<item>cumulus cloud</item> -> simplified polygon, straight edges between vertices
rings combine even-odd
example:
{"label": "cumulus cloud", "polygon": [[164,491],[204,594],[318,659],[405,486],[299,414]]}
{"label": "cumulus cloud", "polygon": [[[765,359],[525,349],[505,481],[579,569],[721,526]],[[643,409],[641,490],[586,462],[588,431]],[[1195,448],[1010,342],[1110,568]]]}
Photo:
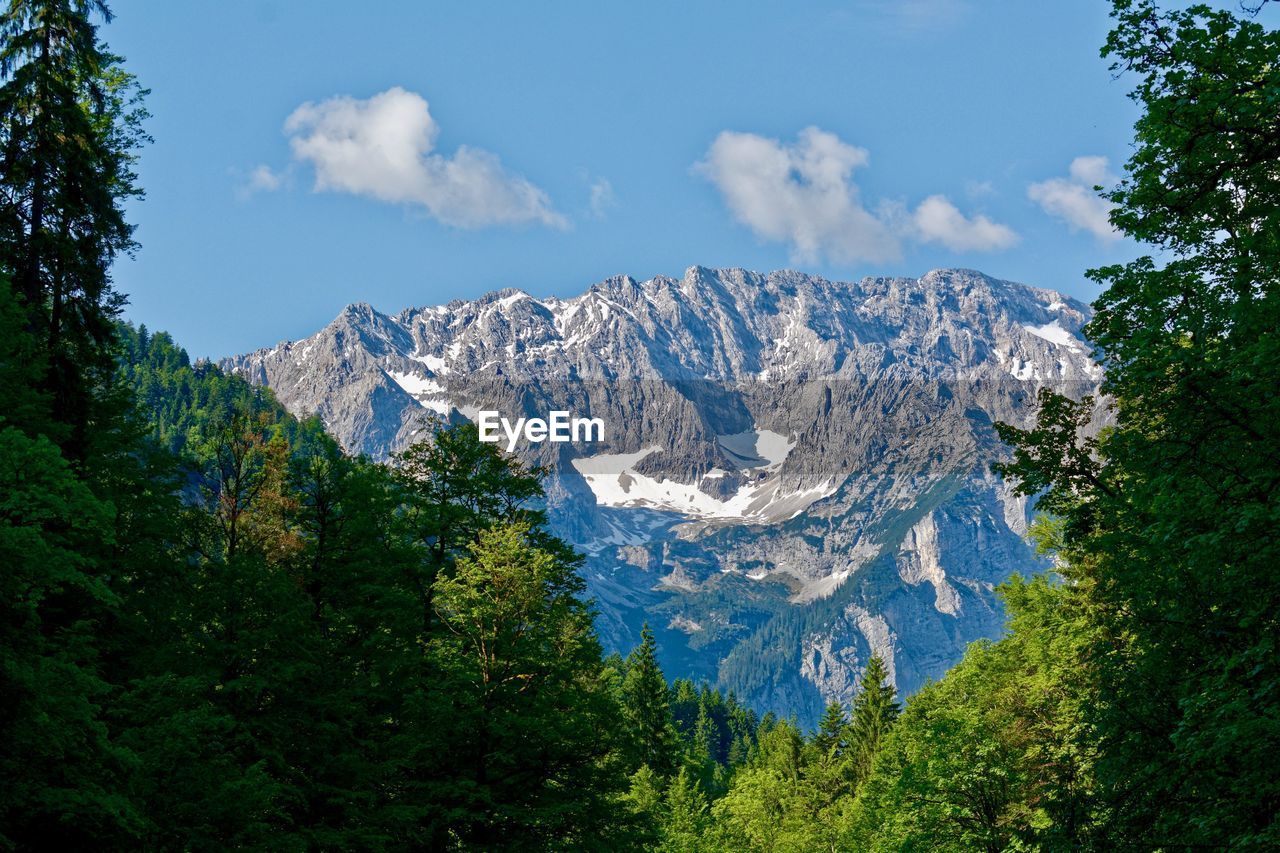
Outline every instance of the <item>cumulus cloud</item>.
{"label": "cumulus cloud", "polygon": [[917,208],[912,217],[919,241],[929,243],[939,243],[955,251],[994,251],[1006,249],[1017,243],[1018,237],[1009,227],[992,221],[984,215],[977,215],[971,218],[964,215],[944,195],[933,195],[923,201]]}
{"label": "cumulus cloud", "polygon": [[1099,196],[1093,187],[1116,182],[1116,177],[1110,172],[1108,158],[1100,156],[1082,156],[1074,159],[1069,168],[1069,177],[1051,179],[1029,185],[1027,192],[1029,198],[1050,215],[1065,222],[1074,231],[1085,230],[1101,240],[1110,241],[1119,239],[1122,235],[1110,225],[1109,216],[1113,206],[1110,201]]}
{"label": "cumulus cloud", "polygon": [[1108,157],[1095,155],[1093,156],[1081,156],[1074,159],[1069,167],[1069,173],[1072,178],[1080,182],[1093,186],[1102,185],[1114,181],[1115,177],[1110,173]]}
{"label": "cumulus cloud", "polygon": [[790,144],[753,134],[725,131],[718,136],[695,170],[712,182],[721,193],[733,217],[763,239],[788,244],[796,262],[813,262],[823,257],[841,263],[860,261],[881,262],[899,258],[903,240],[938,242],[958,251],[988,251],[1009,247],[1017,238],[1011,230],[982,216],[967,218],[943,196],[933,195],[911,213],[900,205],[884,204],[875,214],[862,203],[860,190],[852,178],[855,169],[868,165],[869,153],[813,126],[800,132],[796,142]]}
{"label": "cumulus cloud", "polygon": [[860,260],[881,261],[895,259],[901,254],[898,239],[887,226],[862,206],[858,188],[850,179],[854,169],[868,164],[868,151],[846,144],[833,134],[812,127],[802,130],[796,143],[790,144],[752,134],[727,131],[720,133],[696,170],[713,182],[722,194],[733,216],[763,239],[789,243],[797,261],[811,262],[824,255],[841,262]]}
{"label": "cumulus cloud", "polygon": [[545,192],[521,176],[508,173],[493,153],[461,145],[450,157],[433,151],[439,128],[424,97],[397,86],[367,99],[340,96],[301,105],[286,119],[285,127],[295,159],[311,164],[315,175],[314,190],[343,192],[387,202],[419,206],[444,224],[465,228],[528,223],[565,227],[566,220],[554,211]]}

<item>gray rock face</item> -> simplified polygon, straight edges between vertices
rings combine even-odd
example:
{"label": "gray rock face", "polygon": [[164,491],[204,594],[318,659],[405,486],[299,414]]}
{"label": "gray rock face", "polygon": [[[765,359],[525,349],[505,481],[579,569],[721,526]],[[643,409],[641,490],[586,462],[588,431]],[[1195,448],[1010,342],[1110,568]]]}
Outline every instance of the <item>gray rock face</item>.
{"label": "gray rock face", "polygon": [[790,271],[762,273],[694,267],[680,279],[612,277],[573,299],[537,300],[516,290],[388,316],[355,304],[313,337],[225,360],[223,367],[272,389],[295,415],[318,414],[345,448],[384,458],[441,423],[496,409],[509,418],[542,417],[557,409],[605,422],[603,442],[521,443],[516,453],[548,468],[548,507],[555,529],[589,556],[585,570],[605,645],[626,651],[646,620],[658,631],[667,673],[709,680],[755,705],[813,721],[829,699],[850,700],[868,656],[881,654],[901,691],[910,692],[956,663],[970,640],[999,635],[1003,617],[993,588],[1013,572],[1045,568],[1023,540],[1030,507],[988,471],[1003,452],[990,424],[1030,421],[1037,388],[1047,383],[1074,396],[1095,391],[1101,375],[1080,335],[1089,308],[1060,294],[960,270],[935,270],[918,279],[878,278],[843,284]]}

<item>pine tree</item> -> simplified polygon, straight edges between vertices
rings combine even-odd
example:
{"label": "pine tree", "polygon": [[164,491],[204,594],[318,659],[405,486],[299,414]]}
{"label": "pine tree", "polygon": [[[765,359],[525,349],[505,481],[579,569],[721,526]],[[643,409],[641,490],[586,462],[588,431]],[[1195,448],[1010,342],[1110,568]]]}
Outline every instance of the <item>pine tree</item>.
{"label": "pine tree", "polygon": [[837,755],[843,754],[847,744],[846,738],[849,720],[842,704],[836,701],[832,701],[827,706],[814,739],[814,744],[821,754],[833,753]]}
{"label": "pine tree", "polygon": [[34,336],[28,331],[25,308],[13,290],[10,276],[0,268],[0,428],[9,427],[18,429],[32,437],[47,432],[50,422],[50,406],[47,395],[38,387],[43,375],[42,361],[43,352]]}
{"label": "pine tree", "polygon": [[642,642],[631,653],[627,661],[627,672],[623,685],[624,707],[634,751],[634,759],[637,765],[646,765],[665,778],[675,772],[677,761],[676,735],[671,711],[668,686],[656,658],[656,641],[647,623],[641,629]]}
{"label": "pine tree", "polygon": [[[134,569],[126,551],[133,493],[142,491],[138,448],[120,440],[127,432],[120,396],[109,393],[114,365],[114,315],[119,301],[109,288],[111,259],[132,245],[122,203],[136,194],[131,167],[141,114],[130,106],[132,83],[97,40],[91,14],[107,12],[103,4],[60,0],[10,0],[0,17],[0,289],[0,564],[4,615],[0,638],[0,775],[0,847],[124,848],[136,844],[144,827],[126,778],[134,757],[113,738],[108,707],[119,686],[112,681],[124,574]],[[111,448],[88,463],[95,444]]]}
{"label": "pine tree", "polygon": [[572,552],[560,541],[545,534],[545,515],[528,504],[542,495],[539,472],[502,453],[496,444],[480,442],[477,428],[471,423],[440,430],[396,455],[396,474],[405,502],[403,521],[407,532],[422,546],[425,558],[415,581],[421,605],[423,631],[430,634],[435,623],[434,586],[437,579],[451,575],[455,561],[494,523],[524,523],[530,535],[544,549],[556,551],[562,560],[573,560]]}
{"label": "pine tree", "polygon": [[709,704],[704,693],[700,700],[698,706],[698,715],[694,731],[694,738],[695,750],[709,762],[719,762],[719,732],[709,708]]}
{"label": "pine tree", "polygon": [[728,766],[731,768],[736,768],[744,764],[749,760],[751,753],[751,746],[745,734],[739,734],[734,739],[729,751],[728,760]]}
{"label": "pine tree", "polygon": [[138,87],[99,40],[91,15],[111,19],[103,0],[12,0],[0,23],[0,180],[6,189],[0,207],[0,269],[10,274],[27,316],[27,325],[42,341],[46,374],[42,383],[51,393],[53,419],[70,427],[65,447],[76,457],[84,456],[89,442],[88,423],[114,368],[114,319],[123,300],[111,288],[110,265],[118,255],[134,250],[133,227],[125,220],[125,202],[142,194],[135,184],[134,151],[145,139]]}
{"label": "pine tree", "polygon": [[666,818],[662,781],[648,765],[643,765],[629,778],[629,787],[625,800],[634,817],[643,828],[637,841],[644,850],[657,848]]}
{"label": "pine tree", "polygon": [[874,654],[869,660],[863,673],[859,692],[854,702],[852,716],[849,726],[848,741],[853,760],[856,779],[861,780],[868,776],[882,740],[901,712],[894,686],[888,682],[888,676],[882,659]]}

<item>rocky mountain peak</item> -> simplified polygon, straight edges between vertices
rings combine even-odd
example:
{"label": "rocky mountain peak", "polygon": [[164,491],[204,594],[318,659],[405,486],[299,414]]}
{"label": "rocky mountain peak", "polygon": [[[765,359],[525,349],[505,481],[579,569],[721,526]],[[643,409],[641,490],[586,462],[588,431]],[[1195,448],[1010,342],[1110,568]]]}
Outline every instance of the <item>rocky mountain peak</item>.
{"label": "rocky mountain peak", "polygon": [[557,530],[590,556],[585,570],[607,644],[628,649],[642,620],[661,625],[668,673],[709,679],[764,707],[798,708],[816,715],[829,698],[848,699],[869,653],[885,655],[901,689],[909,691],[957,660],[967,641],[999,632],[1002,618],[993,587],[1012,573],[1042,565],[1022,540],[1029,508],[988,472],[1003,451],[990,426],[996,420],[1027,422],[1037,388],[1048,383],[1073,395],[1094,391],[1101,375],[1081,334],[1090,309],[1055,291],[995,279],[973,270],[939,268],[918,278],[876,277],[840,283],[789,269],[767,273],[693,266],[679,278],[615,276],[568,297],[540,299],[516,288],[386,316],[359,302],[311,337],[225,360],[223,367],[269,386],[295,414],[318,414],[344,447],[383,458],[441,423],[471,418],[484,407],[518,416],[543,416],[554,407],[601,419],[608,426],[602,443],[522,446],[517,452],[550,468],[547,505]]}

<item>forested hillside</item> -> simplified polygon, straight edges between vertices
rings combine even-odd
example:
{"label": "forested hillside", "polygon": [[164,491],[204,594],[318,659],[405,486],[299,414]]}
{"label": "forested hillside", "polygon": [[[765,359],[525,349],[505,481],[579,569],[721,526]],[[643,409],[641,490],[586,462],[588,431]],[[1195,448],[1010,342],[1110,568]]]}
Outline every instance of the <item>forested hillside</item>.
{"label": "forested hillside", "polygon": [[1280,36],[1247,18],[1201,6],[1163,13],[1147,2],[1117,0],[1106,50],[1143,110],[1125,180],[1109,194],[1114,224],[1159,254],[1091,273],[1105,289],[1087,332],[1105,366],[1116,426],[1086,440],[1093,405],[1044,392],[1035,428],[997,427],[1015,454],[999,471],[1041,502],[1034,538],[1058,572],[1007,584],[1008,636],[972,646],[960,666],[903,702],[874,658],[850,707],[832,705],[812,732],[697,684],[663,678],[651,631],[627,658],[602,656],[576,553],[546,530],[539,476],[462,426],[432,434],[385,464],[347,455],[313,422],[296,422],[265,392],[189,357],[166,336],[121,324],[111,264],[136,247],[124,204],[140,194],[133,167],[145,138],[139,88],[99,37],[103,3],[12,0],[0,22],[0,588],[0,845],[7,849],[613,849],[726,850],[1274,849],[1280,845],[1280,659],[1277,655],[1280,482]]}
{"label": "forested hillside", "polygon": [[319,424],[311,421],[300,422],[290,416],[269,391],[224,374],[217,366],[207,361],[193,363],[184,349],[178,346],[167,333],[150,334],[145,325],[135,328],[128,323],[118,326],[119,344],[119,380],[128,387],[137,407],[138,421],[149,433],[153,442],[176,455],[199,455],[201,446],[218,427],[239,415],[269,423],[293,444],[306,433],[324,432]]}

